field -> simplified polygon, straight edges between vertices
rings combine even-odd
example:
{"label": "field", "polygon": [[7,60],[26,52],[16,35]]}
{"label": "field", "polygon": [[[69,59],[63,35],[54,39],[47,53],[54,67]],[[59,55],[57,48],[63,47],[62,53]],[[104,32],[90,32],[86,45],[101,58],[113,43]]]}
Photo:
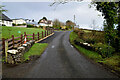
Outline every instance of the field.
{"label": "field", "polygon": [[4,39],[9,38],[7,39],[11,38],[12,34],[13,35],[16,37],[20,37],[21,34],[25,34],[23,33],[26,32],[26,34],[31,34],[35,33],[36,35],[37,32],[41,32],[45,30],[38,28],[29,28],[15,27],[10,27],[2,26],[2,38],[6,38]]}
{"label": "field", "polygon": [[[3,26],[1,27],[2,29],[2,38],[3,38],[7,39],[8,37],[8,39],[13,37],[10,36],[14,35],[16,37],[20,37],[21,34],[25,34],[23,33],[26,32],[26,34],[33,34],[33,33],[37,34],[37,32],[41,32],[40,33],[45,30],[41,29],[42,28],[29,28],[15,27],[11,27]],[[24,56],[25,60],[29,60],[29,57],[35,55],[40,56],[42,53],[46,48],[48,44],[46,43],[37,43],[33,45],[29,51],[24,54]],[[4,62],[4,59],[3,60]]]}

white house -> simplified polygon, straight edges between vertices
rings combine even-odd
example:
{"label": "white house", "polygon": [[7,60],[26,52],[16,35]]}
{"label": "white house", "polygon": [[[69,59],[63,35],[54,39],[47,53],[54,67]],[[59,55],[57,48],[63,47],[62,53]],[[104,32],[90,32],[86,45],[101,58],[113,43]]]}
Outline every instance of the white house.
{"label": "white house", "polygon": [[0,24],[3,26],[12,26],[12,20],[4,14],[2,12],[2,19],[0,20]]}
{"label": "white house", "polygon": [[40,26],[47,26],[52,27],[53,26],[53,22],[50,20],[41,19],[41,21],[39,23]]}
{"label": "white house", "polygon": [[14,24],[26,24],[26,21],[24,19],[20,18],[21,19],[12,19]]}
{"label": "white house", "polygon": [[48,26],[52,27],[53,25],[53,24],[52,20],[48,20],[47,23]]}

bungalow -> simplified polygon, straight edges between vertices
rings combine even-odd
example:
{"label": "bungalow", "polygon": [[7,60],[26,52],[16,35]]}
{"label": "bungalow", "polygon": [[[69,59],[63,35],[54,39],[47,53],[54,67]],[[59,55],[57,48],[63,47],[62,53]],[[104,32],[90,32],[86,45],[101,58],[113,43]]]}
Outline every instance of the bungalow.
{"label": "bungalow", "polygon": [[24,19],[20,18],[21,19],[12,19],[14,24],[18,25],[19,24],[26,24],[26,21]]}
{"label": "bungalow", "polygon": [[4,26],[12,26],[12,20],[4,14],[2,12],[1,16],[2,14],[2,20],[0,22],[1,25]]}

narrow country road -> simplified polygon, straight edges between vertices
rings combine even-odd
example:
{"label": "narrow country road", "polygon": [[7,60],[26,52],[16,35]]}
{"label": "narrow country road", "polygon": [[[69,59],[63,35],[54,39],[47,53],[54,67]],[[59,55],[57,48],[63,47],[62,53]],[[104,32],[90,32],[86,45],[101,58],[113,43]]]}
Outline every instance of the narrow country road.
{"label": "narrow country road", "polygon": [[69,37],[70,31],[65,31],[67,32],[55,32],[54,36],[56,37],[54,38],[50,37],[50,39],[42,41],[43,42],[47,42],[49,43],[48,47],[39,59],[35,61],[35,65],[34,66],[29,72],[29,75],[28,73],[24,76],[27,78],[114,78],[118,77],[103,68],[100,66],[94,64],[88,60],[77,51],[69,42]]}

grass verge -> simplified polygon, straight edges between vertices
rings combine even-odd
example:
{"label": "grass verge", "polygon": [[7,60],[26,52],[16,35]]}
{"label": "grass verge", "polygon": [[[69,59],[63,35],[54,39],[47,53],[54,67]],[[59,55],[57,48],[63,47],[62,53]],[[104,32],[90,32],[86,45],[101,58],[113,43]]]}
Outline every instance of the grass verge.
{"label": "grass verge", "polygon": [[48,45],[47,43],[35,43],[30,49],[29,51],[24,54],[25,61],[30,59],[29,58],[29,57],[35,55],[40,56],[46,48]]}
{"label": "grass verge", "polygon": [[104,60],[101,56],[101,55],[96,52],[88,50],[82,47],[75,44],[74,45],[74,41],[78,36],[75,32],[71,32],[70,35],[70,43],[75,47],[82,53],[89,58],[95,61],[96,62],[100,63],[110,68],[111,69],[113,70],[111,70],[112,72],[116,71],[120,77],[120,54],[119,56],[120,53],[117,53],[112,56],[108,58],[104,58]]}
{"label": "grass verge", "polygon": [[70,36],[70,40],[71,44],[75,46],[78,50],[86,56],[90,58],[91,59],[95,60],[97,63],[99,60],[103,60],[102,59],[101,55],[96,52],[88,50],[82,47],[75,44],[74,45],[74,41],[78,36],[75,32],[71,32]]}

